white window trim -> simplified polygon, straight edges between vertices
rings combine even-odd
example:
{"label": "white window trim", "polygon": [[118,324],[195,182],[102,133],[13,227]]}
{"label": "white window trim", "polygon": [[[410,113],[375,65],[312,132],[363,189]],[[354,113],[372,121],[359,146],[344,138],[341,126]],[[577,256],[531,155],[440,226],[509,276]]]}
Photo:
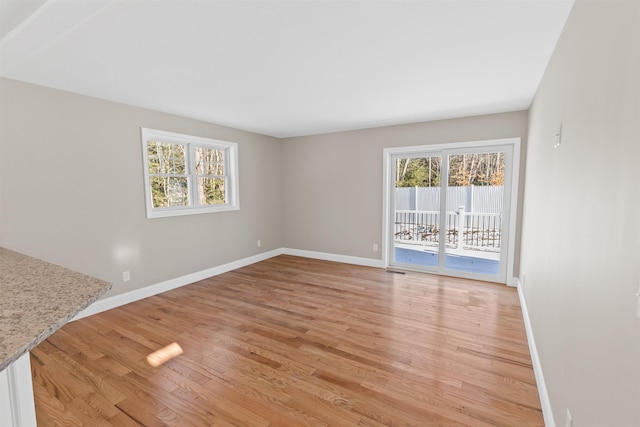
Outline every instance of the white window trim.
{"label": "white window trim", "polygon": [[[219,140],[146,128],[141,128],[141,137],[145,191],[146,211],[147,218],[157,218],[175,216],[239,210],[238,154],[238,144],[233,142]],[[183,145],[187,146],[186,160],[188,169],[189,195],[189,206],[154,208],[150,180],[147,144],[149,140]],[[205,206],[193,205],[196,198],[194,194],[196,174],[192,158],[192,149],[196,146],[203,146],[213,148],[224,149],[226,154],[225,159],[225,166],[227,170],[226,197],[227,203],[218,205],[209,205]]]}

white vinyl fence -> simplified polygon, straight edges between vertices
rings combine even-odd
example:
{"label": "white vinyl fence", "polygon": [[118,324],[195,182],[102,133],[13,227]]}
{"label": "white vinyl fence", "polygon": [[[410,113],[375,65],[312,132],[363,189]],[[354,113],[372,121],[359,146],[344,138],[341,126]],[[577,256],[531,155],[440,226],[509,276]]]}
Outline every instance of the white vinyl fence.
{"label": "white vinyl fence", "polygon": [[[447,211],[457,211],[459,206],[465,206],[465,212],[471,212],[498,213],[503,213],[503,202],[504,186],[457,186],[447,188]],[[395,210],[402,210],[439,211],[440,187],[401,187],[395,189]]]}

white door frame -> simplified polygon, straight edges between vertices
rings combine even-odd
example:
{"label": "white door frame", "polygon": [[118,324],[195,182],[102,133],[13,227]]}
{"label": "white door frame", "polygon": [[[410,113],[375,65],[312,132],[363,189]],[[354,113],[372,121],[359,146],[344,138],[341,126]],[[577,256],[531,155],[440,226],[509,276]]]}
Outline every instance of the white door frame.
{"label": "white door frame", "polygon": [[[505,195],[510,199],[509,210],[505,214],[507,218],[507,244],[506,259],[500,259],[506,266],[506,275],[495,281],[515,286],[516,282],[514,275],[515,244],[518,200],[520,154],[521,138],[508,138],[501,139],[460,142],[387,148],[383,149],[383,229],[382,252],[384,268],[388,267],[391,258],[390,253],[393,247],[393,232],[390,226],[390,218],[393,199],[393,195],[390,189],[394,179],[392,175],[393,171],[392,157],[399,154],[403,155],[421,152],[439,152],[445,150],[459,150],[485,148],[497,146],[512,146],[511,189],[505,188]],[[455,276],[464,277],[469,275],[456,273]]]}

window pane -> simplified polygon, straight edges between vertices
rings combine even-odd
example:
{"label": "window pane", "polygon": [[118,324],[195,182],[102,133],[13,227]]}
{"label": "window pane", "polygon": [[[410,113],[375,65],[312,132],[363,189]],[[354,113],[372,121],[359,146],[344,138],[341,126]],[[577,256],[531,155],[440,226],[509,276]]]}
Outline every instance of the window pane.
{"label": "window pane", "polygon": [[164,143],[155,141],[147,141],[147,153],[149,161],[149,173],[172,174],[186,174],[186,166],[185,145]]}
{"label": "window pane", "polygon": [[487,153],[473,153],[449,156],[449,186],[504,186],[505,160],[504,152],[489,152]]}
{"label": "window pane", "polygon": [[152,191],[153,205],[154,208],[180,206],[188,206],[188,181],[186,177],[150,177]]}
{"label": "window pane", "polygon": [[160,164],[158,155],[157,154],[156,147],[154,146],[149,145],[148,148],[148,167],[149,173],[159,173],[160,168]]}
{"label": "window pane", "polygon": [[224,178],[214,178],[198,177],[198,204],[203,205],[224,204],[226,203],[225,180]]}
{"label": "window pane", "polygon": [[199,175],[212,175],[221,176],[225,175],[224,170],[224,150],[220,149],[201,147],[195,147],[194,153],[195,157],[196,173]]}

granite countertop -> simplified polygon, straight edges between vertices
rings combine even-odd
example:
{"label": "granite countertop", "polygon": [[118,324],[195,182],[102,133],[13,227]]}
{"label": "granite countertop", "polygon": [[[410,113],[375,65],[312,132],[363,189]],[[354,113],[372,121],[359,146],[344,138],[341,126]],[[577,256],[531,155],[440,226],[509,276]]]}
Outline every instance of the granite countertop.
{"label": "granite countertop", "polygon": [[112,285],[104,281],[0,247],[0,371],[41,342],[110,289]]}

